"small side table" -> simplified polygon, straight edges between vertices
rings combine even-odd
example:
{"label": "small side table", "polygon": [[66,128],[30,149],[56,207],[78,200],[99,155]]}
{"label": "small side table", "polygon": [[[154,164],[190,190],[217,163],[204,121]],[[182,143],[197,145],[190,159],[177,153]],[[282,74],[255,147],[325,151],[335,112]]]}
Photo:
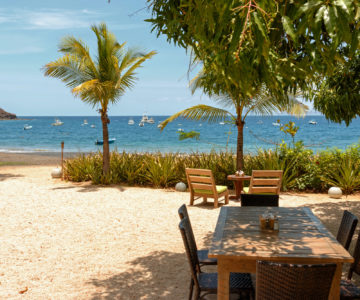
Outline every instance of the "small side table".
{"label": "small side table", "polygon": [[229,180],[234,181],[235,191],[236,196],[230,196],[230,200],[231,199],[239,200],[243,189],[243,181],[249,181],[251,180],[251,176],[245,175],[241,176],[233,175],[228,175],[227,178]]}

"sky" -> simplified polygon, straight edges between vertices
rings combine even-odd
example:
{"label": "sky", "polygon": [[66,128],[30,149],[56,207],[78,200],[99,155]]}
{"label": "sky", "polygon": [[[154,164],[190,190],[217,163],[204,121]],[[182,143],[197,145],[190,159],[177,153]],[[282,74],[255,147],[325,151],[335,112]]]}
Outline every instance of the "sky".
{"label": "sky", "polygon": [[141,115],[145,112],[149,115],[170,115],[181,110],[200,103],[211,105],[215,104],[199,91],[192,95],[188,86],[188,75],[189,57],[186,53],[185,49],[169,44],[164,36],[157,37],[155,33],[151,33],[151,24],[143,21],[151,16],[146,8],[146,0],[112,0],[110,4],[105,0],[64,0],[60,1],[38,0],[1,0],[0,13],[0,107],[19,116],[88,116],[97,115],[96,110],[73,96],[70,89],[59,79],[45,77],[41,68],[46,64],[59,58],[58,45],[62,37],[69,35],[80,38],[89,45],[91,50],[96,51],[96,39],[94,34],[90,29],[91,25],[105,22],[109,30],[113,32],[120,43],[127,42],[128,47],[137,47],[145,51],[154,50],[158,52],[153,58],[145,62],[138,72],[138,81],[132,90],[128,90],[118,103],[109,108],[109,115],[117,116],[126,115]]}

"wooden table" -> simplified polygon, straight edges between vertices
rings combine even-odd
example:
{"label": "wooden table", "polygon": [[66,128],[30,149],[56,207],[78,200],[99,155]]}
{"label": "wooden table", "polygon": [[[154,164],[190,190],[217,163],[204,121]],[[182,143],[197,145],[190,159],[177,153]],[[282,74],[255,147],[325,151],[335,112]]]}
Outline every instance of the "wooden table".
{"label": "wooden table", "polygon": [[249,181],[251,180],[251,176],[245,175],[241,176],[233,175],[228,175],[227,178],[229,180],[234,181],[235,189],[235,196],[230,196],[230,199],[240,200],[240,196],[243,189],[243,181]]}
{"label": "wooden table", "polygon": [[[209,257],[218,259],[218,299],[229,299],[229,280],[230,272],[239,272],[256,273],[256,260],[265,260],[290,263],[308,264],[336,263],[337,267],[330,293],[329,299],[339,299],[341,271],[343,263],[353,263],[353,258],[337,241],[334,237],[314,215],[309,208],[261,207],[222,207],[220,213],[216,227],[212,244],[209,253]],[[267,210],[279,217],[280,232],[261,231],[259,227],[259,216]]]}

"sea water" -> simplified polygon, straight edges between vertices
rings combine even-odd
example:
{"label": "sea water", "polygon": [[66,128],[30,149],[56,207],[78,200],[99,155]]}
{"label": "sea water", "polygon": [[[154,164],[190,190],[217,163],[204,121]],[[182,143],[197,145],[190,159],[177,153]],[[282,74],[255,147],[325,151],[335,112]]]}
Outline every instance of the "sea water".
{"label": "sea water", "polygon": [[[154,124],[145,123],[144,127],[138,126],[142,116],[110,116],[109,137],[116,139],[115,143],[110,145],[111,149],[123,150],[133,152],[175,152],[188,153],[196,151],[205,152],[226,150],[231,151],[236,151],[237,128],[229,124],[211,124],[180,119],[173,121],[162,132],[157,126],[161,121],[165,120],[167,116],[152,116],[155,121]],[[102,129],[100,117],[91,116],[87,117],[60,117],[61,121],[65,123],[61,126],[52,126],[55,117],[26,117],[20,120],[0,121],[0,152],[59,152],[63,140],[66,152],[92,152],[101,150],[102,146],[95,145],[95,140],[102,140]],[[329,122],[322,116],[308,116],[300,119],[290,116],[248,116],[244,129],[244,147],[245,153],[254,153],[260,148],[266,149],[274,148],[284,140],[291,143],[291,137],[280,131],[280,127],[272,125],[279,120],[282,125],[292,120],[299,128],[294,141],[302,140],[306,146],[315,151],[333,147],[343,149],[352,144],[359,142],[360,134],[360,119],[355,119],[347,128],[345,124],[337,124]],[[179,140],[179,129],[185,132],[194,131],[200,132],[200,140],[193,139]],[[32,129],[24,130],[24,124],[32,125]],[[129,119],[134,119],[135,125],[128,125]],[[309,124],[310,119],[316,121],[316,125]],[[84,118],[89,123],[84,126]]]}

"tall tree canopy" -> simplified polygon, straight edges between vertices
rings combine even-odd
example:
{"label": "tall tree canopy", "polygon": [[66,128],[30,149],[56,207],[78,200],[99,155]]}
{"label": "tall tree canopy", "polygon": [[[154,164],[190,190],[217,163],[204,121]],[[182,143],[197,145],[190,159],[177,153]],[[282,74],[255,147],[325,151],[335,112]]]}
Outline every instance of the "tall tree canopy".
{"label": "tall tree canopy", "polygon": [[136,71],[146,60],[151,58],[157,52],[153,51],[146,53],[142,53],[134,48],[126,48],[125,43],[119,44],[115,36],[107,28],[106,24],[103,23],[99,25],[91,27],[97,39],[97,52],[94,58],[91,57],[89,48],[83,41],[72,36],[67,36],[63,38],[59,46],[59,51],[64,55],[54,61],[47,64],[43,67],[45,76],[48,76],[61,79],[66,85],[72,89],[72,93],[83,101],[98,109],[101,117],[103,133],[103,173],[106,174],[110,171],[110,162],[108,124],[110,121],[108,117],[108,109],[110,104],[115,104],[128,89],[132,88],[137,80]]}
{"label": "tall tree canopy", "polygon": [[352,120],[360,115],[360,52],[357,56],[348,61],[344,64],[339,64],[332,75],[326,78],[321,84],[319,90],[315,93],[314,100],[314,107],[325,115],[327,119],[340,124],[343,120],[348,126]]}
{"label": "tall tree canopy", "polygon": [[316,77],[330,75],[338,63],[352,57],[359,46],[360,34],[360,15],[359,2],[355,0],[310,0],[304,1],[260,0],[218,0],[214,1],[194,0],[147,0],[152,13],[152,18],[146,21],[153,23],[153,31],[167,36],[167,40],[187,49],[190,47],[198,59],[202,61],[205,71],[215,69],[241,90],[244,98],[255,96],[257,89],[264,84],[273,96],[282,96],[284,91],[313,90]]}

